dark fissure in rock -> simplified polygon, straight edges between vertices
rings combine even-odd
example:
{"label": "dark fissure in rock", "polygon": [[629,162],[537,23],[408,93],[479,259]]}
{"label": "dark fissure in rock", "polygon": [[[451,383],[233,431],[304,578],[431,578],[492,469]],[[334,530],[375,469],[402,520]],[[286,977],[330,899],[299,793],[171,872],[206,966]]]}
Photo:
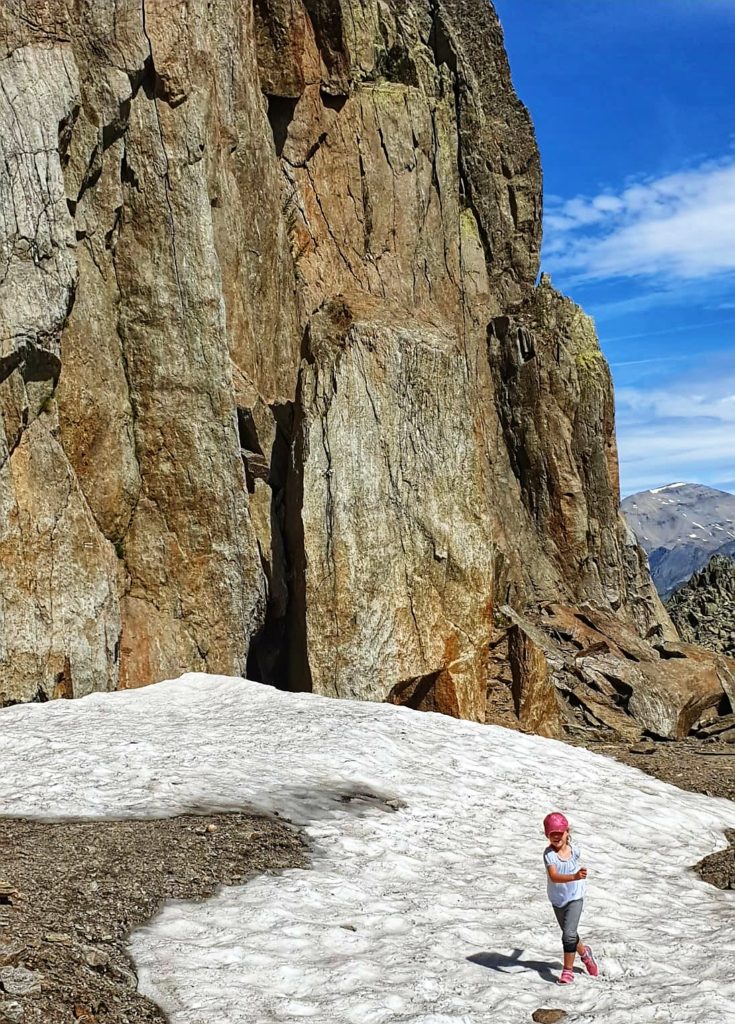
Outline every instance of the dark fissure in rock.
{"label": "dark fissure in rock", "polygon": [[320,90],[320,98],[322,103],[325,108],[333,110],[338,113],[342,110],[348,98],[346,95],[338,94],[333,94],[322,88]]}
{"label": "dark fissure in rock", "polygon": [[[248,678],[284,690],[311,692],[312,684],[306,647],[305,564],[303,529],[301,514],[303,495],[303,472],[299,439],[301,416],[297,403],[278,403],[271,407],[276,426],[276,433],[271,453],[268,483],[271,489],[271,542],[270,563],[264,560],[263,567],[268,583],[268,599],[263,627],[251,639],[247,658],[246,673]],[[245,416],[240,438],[258,444],[248,433],[248,422]]]}
{"label": "dark fissure in rock", "polygon": [[414,63],[403,42],[398,42],[380,56],[377,66],[378,74],[388,81],[415,87],[419,86],[419,77]]}
{"label": "dark fissure in rock", "polygon": [[341,6],[328,0],[305,0],[304,5],[312,23],[317,46],[329,76],[328,92],[345,92],[348,67],[344,37]]}
{"label": "dark fissure in rock", "polygon": [[289,126],[293,118],[298,98],[267,95],[268,105],[267,115],[271,127],[276,153],[278,157],[282,155],[288,133]]}
{"label": "dark fissure in rock", "polygon": [[269,468],[258,439],[257,431],[251,409],[237,407],[237,417],[239,440],[245,473],[248,492],[254,494],[256,477],[269,482]]}
{"label": "dark fissure in rock", "polygon": [[433,19],[428,44],[434,55],[434,62],[439,69],[445,63],[451,72],[456,73],[457,69],[457,62],[456,55],[449,40],[449,36],[445,28],[436,4],[432,4]]}

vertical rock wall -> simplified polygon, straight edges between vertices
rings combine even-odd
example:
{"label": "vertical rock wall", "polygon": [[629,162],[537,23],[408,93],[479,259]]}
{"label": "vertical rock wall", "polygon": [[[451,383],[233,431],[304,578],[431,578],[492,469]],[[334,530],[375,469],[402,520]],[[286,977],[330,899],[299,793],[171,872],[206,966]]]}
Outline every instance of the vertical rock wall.
{"label": "vertical rock wall", "polygon": [[191,669],[252,675],[266,682],[341,696],[404,701],[478,719],[484,715],[485,659],[497,600],[593,600],[646,628],[664,619],[639,551],[619,519],[611,384],[589,320],[545,281],[536,289],[541,219],[541,172],[530,118],[513,91],[497,18],[485,0],[288,0],[177,0],[68,1],[6,0],[0,17],[0,701],[37,699],[147,683]]}

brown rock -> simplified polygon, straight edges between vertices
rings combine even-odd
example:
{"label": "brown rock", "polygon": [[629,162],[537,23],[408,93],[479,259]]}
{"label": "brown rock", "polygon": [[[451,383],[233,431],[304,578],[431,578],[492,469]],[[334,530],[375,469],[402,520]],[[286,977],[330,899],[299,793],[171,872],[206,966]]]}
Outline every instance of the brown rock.
{"label": "brown rock", "polygon": [[549,666],[543,650],[516,624],[509,630],[509,657],[513,678],[512,690],[516,711],[521,727],[530,732],[557,738],[561,735],[561,719],[556,690],[551,679]]}
{"label": "brown rock", "polygon": [[[260,0],[253,8],[227,0],[192,0],[183,19],[174,8],[134,0],[117,13],[111,5],[33,3],[0,7],[0,206],[11,214],[0,219],[0,557],[0,702],[58,697],[150,682],[188,670],[251,674],[267,682],[344,697],[397,699],[478,720],[484,719],[495,605],[555,602],[570,607],[585,602],[633,629],[626,637],[671,627],[651,585],[645,559],[620,517],[611,381],[590,320],[545,279],[536,287],[541,235],[541,170],[532,124],[513,90],[497,16],[483,0],[382,2]],[[522,712],[554,732],[551,680]]]}
{"label": "brown rock", "polygon": [[643,755],[650,755],[656,753],[656,746],[654,742],[645,741],[633,745],[629,747],[631,753]]}
{"label": "brown rock", "polygon": [[719,704],[723,696],[722,686],[716,667],[710,659],[689,657],[685,660],[676,659],[657,663],[640,664],[644,683],[633,690],[628,706],[631,713],[647,732],[665,738],[680,739],[687,735],[705,709]]}
{"label": "brown rock", "polygon": [[568,1016],[567,1012],[561,1009],[539,1008],[532,1013],[532,1020],[538,1024],[556,1024]]}

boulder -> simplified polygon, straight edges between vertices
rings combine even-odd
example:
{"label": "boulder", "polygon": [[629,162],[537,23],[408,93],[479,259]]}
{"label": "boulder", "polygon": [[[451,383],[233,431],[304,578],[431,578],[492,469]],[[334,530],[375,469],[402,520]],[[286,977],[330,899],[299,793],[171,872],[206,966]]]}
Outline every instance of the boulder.
{"label": "boulder", "polygon": [[559,739],[562,733],[562,724],[557,691],[552,680],[549,664],[543,651],[520,626],[514,625],[509,632],[509,659],[513,677],[512,692],[516,713],[521,727],[526,731]]}
{"label": "boulder", "polygon": [[660,738],[682,739],[700,723],[706,721],[707,736],[729,707],[728,686],[732,675],[728,658],[693,646],[671,642],[655,644],[642,640],[631,624],[589,604],[580,609],[549,605],[522,615],[506,605],[501,611],[513,624],[508,631],[509,660],[513,669],[513,693],[520,724],[524,719],[543,723],[548,713],[548,681],[565,699],[574,716],[562,716],[564,729],[573,731],[580,722],[601,734],[634,743],[644,732]]}

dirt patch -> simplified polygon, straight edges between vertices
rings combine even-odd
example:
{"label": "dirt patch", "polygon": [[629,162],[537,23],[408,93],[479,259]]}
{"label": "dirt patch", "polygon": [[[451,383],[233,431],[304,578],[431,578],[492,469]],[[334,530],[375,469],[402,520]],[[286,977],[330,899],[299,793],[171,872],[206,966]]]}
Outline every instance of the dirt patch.
{"label": "dirt patch", "polygon": [[731,830],[725,833],[729,843],[729,848],[704,858],[695,868],[702,878],[707,882],[721,889],[735,890],[735,830]]}
{"label": "dirt patch", "polygon": [[[735,801],[735,744],[694,739],[677,741],[646,741],[641,744],[606,743],[584,744],[587,748],[642,770],[659,779],[685,790]],[[706,858],[694,867],[704,880],[722,889],[735,889],[735,832],[727,833],[730,844],[729,848]],[[648,749],[651,753],[637,753],[635,748]]]}
{"label": "dirt patch", "polygon": [[642,770],[659,779],[689,791],[735,800],[735,744],[711,742],[694,739],[686,739],[679,741],[648,741],[640,745],[649,748],[652,753],[644,754],[633,752],[640,744],[610,743],[585,743],[586,748],[600,753]]}
{"label": "dirt patch", "polygon": [[221,885],[241,884],[256,874],[305,865],[307,850],[295,830],[279,822],[249,813],[207,816],[183,816],[165,820],[46,823],[21,819],[3,819],[0,835],[0,1021],[21,1021],[26,1024],[142,1024],[167,1020],[160,1010],[136,991],[137,978],[125,946],[130,929],[152,918],[166,899],[205,899]]}

